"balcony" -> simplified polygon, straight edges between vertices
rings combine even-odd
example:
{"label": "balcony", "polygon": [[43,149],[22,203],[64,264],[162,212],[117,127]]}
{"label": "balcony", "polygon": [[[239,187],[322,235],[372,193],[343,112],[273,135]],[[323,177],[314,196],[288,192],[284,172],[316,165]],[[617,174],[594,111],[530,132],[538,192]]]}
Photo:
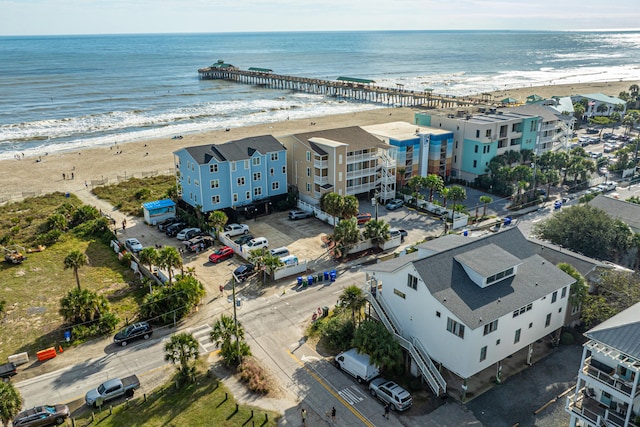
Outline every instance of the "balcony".
{"label": "balcony", "polygon": [[585,395],[584,388],[581,393],[568,396],[567,401],[567,409],[572,413],[577,415],[585,421],[591,424],[599,426],[628,427],[638,427],[634,422],[633,416],[628,423],[625,423],[628,408],[624,407],[619,407],[614,402],[612,406],[608,407],[589,396]]}
{"label": "balcony", "polygon": [[318,184],[321,185],[326,184],[330,181],[329,180],[328,176],[324,176],[314,175],[314,184]]}
{"label": "balcony", "polygon": [[348,171],[347,172],[347,178],[354,178],[368,176],[375,176],[376,172],[376,167],[371,167],[373,168],[365,168],[356,170]]}
{"label": "balcony", "polygon": [[314,167],[317,168],[324,169],[328,168],[328,162],[327,160],[321,161],[323,160],[316,160],[318,159],[314,160]]}
{"label": "balcony", "polygon": [[[631,396],[632,390],[632,384],[624,380],[620,379],[617,375],[612,372],[606,372],[600,369],[593,364],[591,364],[591,358],[588,358],[585,362],[585,364],[582,369],[583,373],[599,382],[619,391],[627,396]],[[640,390],[637,390],[636,395],[640,394]]]}

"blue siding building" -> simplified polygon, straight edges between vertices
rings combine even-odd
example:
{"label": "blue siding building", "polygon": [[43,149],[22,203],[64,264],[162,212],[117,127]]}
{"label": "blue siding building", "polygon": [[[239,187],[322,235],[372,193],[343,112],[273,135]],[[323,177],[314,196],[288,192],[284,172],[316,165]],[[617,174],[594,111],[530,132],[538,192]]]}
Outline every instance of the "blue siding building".
{"label": "blue siding building", "polygon": [[286,148],[271,135],[263,135],[220,144],[215,144],[187,147],[174,152],[174,156],[179,190],[182,200],[205,213],[226,208],[236,208],[262,201],[267,201],[272,197],[287,194]]}

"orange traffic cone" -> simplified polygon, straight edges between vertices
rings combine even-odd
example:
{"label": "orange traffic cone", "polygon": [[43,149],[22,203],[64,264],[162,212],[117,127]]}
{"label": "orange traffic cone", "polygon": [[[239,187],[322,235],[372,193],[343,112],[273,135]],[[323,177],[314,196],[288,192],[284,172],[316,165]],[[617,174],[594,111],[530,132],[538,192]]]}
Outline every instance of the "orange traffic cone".
{"label": "orange traffic cone", "polygon": [[59,345],[59,353],[63,353],[63,349],[61,345]]}

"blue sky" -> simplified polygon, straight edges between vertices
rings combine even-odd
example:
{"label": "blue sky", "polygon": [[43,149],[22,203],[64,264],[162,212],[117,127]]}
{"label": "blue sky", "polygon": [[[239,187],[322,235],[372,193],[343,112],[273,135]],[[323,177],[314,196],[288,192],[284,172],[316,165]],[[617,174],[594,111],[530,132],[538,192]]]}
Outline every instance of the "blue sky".
{"label": "blue sky", "polygon": [[640,29],[640,8],[636,0],[441,0],[152,0],[0,0],[0,35],[29,35],[220,32],[291,31],[378,30],[508,29],[519,30],[559,30]]}

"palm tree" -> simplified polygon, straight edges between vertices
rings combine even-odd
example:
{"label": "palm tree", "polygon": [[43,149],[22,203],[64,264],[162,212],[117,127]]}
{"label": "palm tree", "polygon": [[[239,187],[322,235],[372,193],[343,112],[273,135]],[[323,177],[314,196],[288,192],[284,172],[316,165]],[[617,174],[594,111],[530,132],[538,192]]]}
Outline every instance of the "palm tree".
{"label": "palm tree", "polygon": [[458,185],[454,185],[450,187],[450,192],[449,196],[450,200],[454,202],[452,213],[452,222],[456,211],[459,206],[457,206],[456,202],[461,202],[467,198],[466,191],[464,188]]}
{"label": "palm tree", "polygon": [[173,284],[172,283],[172,268],[182,268],[183,265],[181,256],[177,249],[171,246],[165,246],[159,253],[158,258],[158,262],[160,266],[167,269],[168,273],[169,285]]}
{"label": "palm tree", "polygon": [[417,205],[420,191],[425,185],[425,177],[418,175],[414,175],[416,176],[411,177],[407,183],[407,186],[411,189]]}
{"label": "palm tree", "polygon": [[443,187],[439,192],[441,197],[443,198],[443,207],[446,208],[447,204],[447,198],[449,197],[450,193],[450,188],[446,187]]}
{"label": "palm tree", "polygon": [[488,204],[492,203],[493,199],[489,196],[484,195],[479,198],[479,200],[482,204],[483,202],[483,217],[486,217],[487,207]]}
{"label": "palm tree", "polygon": [[359,322],[361,314],[362,309],[366,304],[366,297],[363,292],[361,288],[355,285],[351,285],[344,289],[342,293],[339,298],[339,302],[340,306],[346,309],[351,311],[352,315],[352,321],[354,325],[357,325],[356,320]]}
{"label": "palm tree", "polygon": [[81,290],[78,270],[84,265],[87,265],[89,262],[88,257],[82,252],[78,250],[72,250],[64,259],[64,269],[73,269],[77,285],[78,290]]}
{"label": "palm tree", "polygon": [[367,239],[371,239],[374,244],[379,245],[390,239],[390,235],[389,231],[390,225],[382,220],[370,220],[365,224],[363,233],[363,237]]}
{"label": "palm tree", "polygon": [[139,252],[138,257],[141,263],[147,265],[150,273],[152,269],[153,264],[158,262],[159,256],[158,250],[153,247],[145,247]]}
{"label": "palm tree", "polygon": [[233,318],[222,313],[220,317],[214,324],[209,336],[212,342],[221,349],[221,354],[226,364],[230,366],[235,364],[239,364],[244,356],[251,355],[250,349],[248,345],[244,340],[244,330],[239,321],[234,322]]}
{"label": "palm tree", "polygon": [[74,324],[79,324],[88,322],[99,319],[104,314],[109,312],[109,304],[105,297],[87,289],[71,289],[60,301],[60,306],[59,313],[65,320]]}
{"label": "palm tree", "polygon": [[0,421],[2,421],[3,425],[7,426],[21,410],[23,401],[19,391],[11,382],[0,381]]}
{"label": "palm tree", "polygon": [[336,217],[342,214],[344,202],[344,197],[336,193],[332,192],[324,195],[321,199],[321,209],[331,215],[334,219],[334,231],[337,223]]}
{"label": "palm tree", "polygon": [[632,244],[632,246],[636,248],[636,255],[635,268],[636,270],[640,269],[640,233],[634,233],[631,244]]}
{"label": "palm tree", "polygon": [[355,196],[351,195],[344,196],[342,206],[342,210],[340,214],[341,218],[348,219],[357,216],[359,209],[359,204],[358,200]]}
{"label": "palm tree", "polygon": [[334,229],[333,240],[336,244],[336,248],[339,250],[342,257],[346,257],[349,247],[360,240],[360,233],[355,217],[347,220],[341,220]]}
{"label": "palm tree", "polygon": [[401,191],[404,187],[406,175],[406,168],[404,167],[399,167],[396,172],[397,176],[396,179],[399,184],[400,189]]}
{"label": "palm tree", "polygon": [[195,373],[195,367],[190,367],[189,362],[198,358],[199,354],[199,344],[195,337],[189,333],[179,333],[171,336],[170,341],[165,344],[165,361],[168,361],[175,365],[175,364],[179,363],[180,367],[178,368],[181,377],[185,379],[193,378]]}
{"label": "palm tree", "polygon": [[220,211],[213,211],[209,216],[208,225],[214,230],[216,234],[220,232],[228,221],[228,217],[224,212]]}
{"label": "palm tree", "polygon": [[433,202],[433,196],[434,192],[438,192],[444,187],[444,183],[443,179],[439,175],[433,174],[428,174],[426,178],[423,181],[424,187],[429,189],[429,202]]}

